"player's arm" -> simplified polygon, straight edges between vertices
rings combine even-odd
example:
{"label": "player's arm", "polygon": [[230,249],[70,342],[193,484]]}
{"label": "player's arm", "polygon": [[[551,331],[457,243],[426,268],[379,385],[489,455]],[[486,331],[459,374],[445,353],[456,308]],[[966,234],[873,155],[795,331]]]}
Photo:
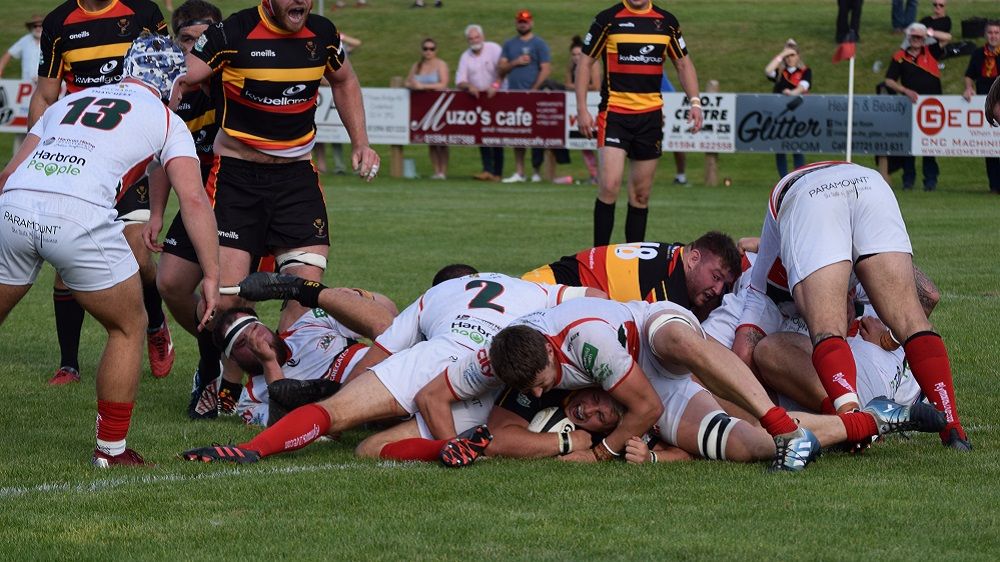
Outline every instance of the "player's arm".
{"label": "player's arm", "polygon": [[[169,159],[164,166],[168,179],[178,197],[182,219],[196,252],[199,264],[203,272],[202,292],[206,307],[198,328],[203,329],[213,316],[218,302],[219,263],[218,231],[214,213],[203,186],[198,158],[182,156]],[[188,142],[193,142],[188,131],[181,126],[182,132],[186,135]]]}
{"label": "player's arm", "polygon": [[590,434],[584,430],[576,430],[568,434],[561,435],[553,432],[536,433],[529,430],[529,421],[497,403],[491,411],[487,424],[494,438],[485,453],[490,456],[517,458],[544,458],[553,457],[563,454],[563,440],[568,440],[566,455],[576,450],[585,450],[590,444]]}
{"label": "player's arm", "polygon": [[456,431],[451,409],[451,405],[459,400],[448,383],[448,371],[445,370],[423,387],[415,396],[415,403],[434,439],[446,439],[456,436]]}
{"label": "player's arm", "polygon": [[924,272],[914,265],[914,278],[918,297],[925,314],[929,317],[931,313],[938,303],[940,299],[940,291],[933,282]]}
{"label": "player's arm", "polygon": [[157,252],[162,251],[162,244],[158,243],[158,238],[163,226],[163,220],[165,209],[169,196],[169,183],[164,169],[160,166],[155,166],[149,173],[149,194],[150,220],[143,226],[141,236],[144,244],[150,251]]}
{"label": "player's arm", "polygon": [[39,76],[38,80],[29,103],[29,108],[28,121],[27,125],[30,130],[42,115],[59,97],[61,86],[61,78],[50,78]]}
{"label": "player's arm", "polygon": [[380,156],[370,147],[366,129],[366,120],[361,87],[357,77],[349,60],[345,58],[339,68],[333,71],[329,64],[325,75],[331,86],[335,105],[352,143],[351,165],[364,180],[371,181],[377,173],[380,163]]}
{"label": "player's arm", "polygon": [[14,156],[0,174],[0,192],[1,194],[8,178],[28,157],[37,146],[41,139],[37,134],[29,133]]}
{"label": "player's arm", "polygon": [[188,72],[177,80],[182,92],[187,93],[199,89],[201,84],[206,83],[214,73],[212,67],[200,58],[189,52],[185,58]]}
{"label": "player's arm", "polygon": [[587,106],[587,94],[589,90],[590,77],[593,71],[592,69],[596,63],[595,59],[587,55],[583,55],[576,69],[575,84],[574,88],[577,102],[577,122],[578,128],[581,134],[588,139],[593,137],[595,131],[593,115],[592,117]]}
{"label": "player's arm", "polygon": [[387,309],[370,298],[366,298],[353,289],[345,288],[325,288],[320,293],[318,300],[319,307],[328,313],[339,322],[349,329],[366,338],[374,340],[391,326],[394,317]]}
{"label": "player's arm", "polygon": [[626,410],[619,424],[598,447],[605,447],[619,454],[624,450],[625,444],[630,437],[643,434],[654,425],[663,412],[663,405],[657,393],[638,364],[634,364],[631,370],[620,383],[609,391],[610,395],[621,404]]}
{"label": "player's arm", "polygon": [[687,55],[672,61],[676,69],[681,86],[690,101],[691,106],[690,113],[689,122],[692,126],[692,131],[696,132],[701,129],[703,122],[703,113],[701,105],[699,88],[696,70],[690,55]]}

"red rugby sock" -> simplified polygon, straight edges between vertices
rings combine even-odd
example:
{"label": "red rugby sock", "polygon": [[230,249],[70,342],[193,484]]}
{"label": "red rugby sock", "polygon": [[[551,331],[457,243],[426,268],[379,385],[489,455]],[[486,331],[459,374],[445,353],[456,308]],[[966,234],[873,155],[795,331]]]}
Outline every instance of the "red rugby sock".
{"label": "red rugby sock", "polygon": [[240,444],[239,447],[248,449],[258,452],[263,457],[279,453],[291,451],[304,447],[329,432],[331,420],[329,415],[323,407],[315,404],[310,404],[298,408],[289,413],[276,423],[259,434],[248,442]]}
{"label": "red rugby sock", "polygon": [[864,412],[848,412],[836,414],[844,424],[847,434],[847,442],[859,442],[870,438],[878,434],[878,428],[872,415]]}
{"label": "red rugby sock", "polygon": [[812,363],[828,396],[832,399],[834,407],[839,411],[843,405],[851,403],[859,404],[856,388],[856,367],[850,347],[846,340],[840,337],[829,337],[815,346],[812,356]]}
{"label": "red rugby sock", "polygon": [[951,428],[957,429],[962,439],[967,439],[961,424],[957,410],[953,380],[947,351],[940,336],[932,332],[920,332],[910,337],[904,345],[905,354],[917,383],[936,409],[945,413],[947,425],[940,435],[944,439],[948,439]]}
{"label": "red rugby sock", "polygon": [[820,413],[826,415],[833,415],[837,413],[836,408],[834,408],[832,399],[828,396],[822,399]]}
{"label": "red rugby sock", "polygon": [[125,441],[129,429],[134,402],[124,403],[97,400],[97,406],[98,412],[96,422],[96,434],[98,440],[109,442]]}
{"label": "red rugby sock", "polygon": [[410,438],[386,444],[381,450],[379,456],[384,459],[406,461],[426,461],[430,462],[438,460],[442,448],[447,442],[447,440],[434,440],[419,438]]}
{"label": "red rugby sock", "polygon": [[761,425],[770,435],[775,436],[793,432],[798,428],[797,424],[788,416],[787,411],[783,408],[775,406],[766,412],[760,419]]}

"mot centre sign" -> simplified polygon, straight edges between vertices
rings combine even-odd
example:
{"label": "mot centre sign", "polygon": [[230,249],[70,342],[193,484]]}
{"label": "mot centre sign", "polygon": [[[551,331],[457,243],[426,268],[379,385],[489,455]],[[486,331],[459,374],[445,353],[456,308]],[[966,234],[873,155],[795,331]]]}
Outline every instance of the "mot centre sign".
{"label": "mot centre sign", "polygon": [[[595,140],[583,138],[577,131],[575,94],[571,92],[501,92],[491,99],[475,99],[463,91],[414,92],[401,88],[363,88],[369,140],[374,144],[392,145],[429,144],[595,148]],[[667,152],[794,152],[844,154],[846,146],[847,122],[847,97],[822,95],[786,96],[775,94],[704,94],[701,99],[705,117],[704,130],[693,134],[686,121],[691,107],[682,93],[664,93],[663,150]],[[914,105],[905,96],[858,96],[854,97],[853,150],[854,154],[1000,157],[1000,129],[988,126],[983,111],[984,95],[967,102],[961,96],[923,96]],[[0,80],[0,132],[25,133],[29,102],[34,85],[13,80]],[[322,142],[350,142],[335,108],[329,88],[321,88],[317,101],[317,141]],[[599,93],[589,92],[587,101],[592,115],[596,116]]]}

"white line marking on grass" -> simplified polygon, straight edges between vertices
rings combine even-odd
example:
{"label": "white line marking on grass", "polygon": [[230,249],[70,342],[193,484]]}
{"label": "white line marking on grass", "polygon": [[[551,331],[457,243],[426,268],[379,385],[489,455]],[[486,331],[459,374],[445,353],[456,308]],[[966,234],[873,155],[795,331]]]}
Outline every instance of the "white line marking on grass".
{"label": "white line marking on grass", "polygon": [[[243,473],[273,475],[306,473],[357,468],[357,464],[340,463],[316,465],[277,467],[250,471],[235,467],[217,470],[211,472],[191,475],[175,474],[137,476],[133,475],[96,480],[92,482],[75,484],[65,483],[46,483],[30,487],[8,487],[0,488],[0,498],[15,498],[33,494],[66,493],[89,493],[118,488],[123,486],[195,481],[227,478]],[[389,468],[399,468],[390,465]]]}

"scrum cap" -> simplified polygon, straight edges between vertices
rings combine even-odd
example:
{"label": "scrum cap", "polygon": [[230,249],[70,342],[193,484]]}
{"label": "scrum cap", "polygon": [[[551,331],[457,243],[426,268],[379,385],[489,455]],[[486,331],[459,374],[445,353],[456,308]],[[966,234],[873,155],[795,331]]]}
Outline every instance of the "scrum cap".
{"label": "scrum cap", "polygon": [[175,81],[187,72],[184,52],[174,40],[166,36],[143,33],[132,44],[125,55],[124,64],[124,76],[133,78],[146,84],[159,92],[162,100],[168,101]]}

